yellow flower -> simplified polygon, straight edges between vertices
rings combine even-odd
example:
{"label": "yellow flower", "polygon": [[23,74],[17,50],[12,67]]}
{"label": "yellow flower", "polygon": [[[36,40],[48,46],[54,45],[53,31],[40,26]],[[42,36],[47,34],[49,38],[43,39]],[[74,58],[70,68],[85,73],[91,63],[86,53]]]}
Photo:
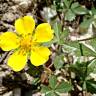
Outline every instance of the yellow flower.
{"label": "yellow flower", "polygon": [[31,63],[35,66],[38,66],[43,64],[49,59],[49,55],[51,54],[50,50],[46,47],[42,46],[41,43],[50,41],[51,39],[52,41],[53,35],[53,30],[51,28],[50,24],[46,23],[43,23],[37,26],[36,30],[35,27],[35,23],[34,19],[30,16],[25,16],[21,18],[20,18],[15,21],[15,25],[16,31],[18,33],[12,32],[6,32],[1,34],[0,37],[0,48],[1,46],[2,50],[7,51],[11,51],[9,50],[16,49],[13,54],[9,57],[8,62],[8,66],[10,66],[14,71],[18,71],[22,70],[25,66],[27,62],[27,59],[30,59]]}

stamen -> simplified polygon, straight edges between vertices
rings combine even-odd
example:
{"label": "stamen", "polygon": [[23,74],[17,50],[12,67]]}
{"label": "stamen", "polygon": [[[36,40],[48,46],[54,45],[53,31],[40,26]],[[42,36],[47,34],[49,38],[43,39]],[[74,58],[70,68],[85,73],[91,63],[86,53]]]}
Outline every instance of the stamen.
{"label": "stamen", "polygon": [[28,51],[32,50],[31,49],[32,40],[30,36],[28,35],[24,37],[21,39],[21,41],[20,46],[23,50]]}

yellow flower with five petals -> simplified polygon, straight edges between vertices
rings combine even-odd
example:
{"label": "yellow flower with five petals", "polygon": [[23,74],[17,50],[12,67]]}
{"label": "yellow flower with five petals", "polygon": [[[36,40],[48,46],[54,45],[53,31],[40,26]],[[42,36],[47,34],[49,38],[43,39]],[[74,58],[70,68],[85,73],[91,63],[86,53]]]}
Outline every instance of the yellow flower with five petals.
{"label": "yellow flower with five petals", "polygon": [[13,54],[8,58],[8,66],[10,66],[13,70],[17,72],[17,71],[21,71],[25,66],[27,62],[28,59],[30,59],[31,63],[35,66],[39,66],[43,64],[49,59],[49,54],[50,56],[51,52],[47,47],[41,45],[41,43],[50,41],[51,39],[52,41],[53,35],[53,30],[51,28],[50,24],[46,23],[39,24],[36,28],[35,30],[35,23],[34,19],[30,16],[25,16],[20,18],[15,21],[15,28],[17,33],[13,32],[6,32],[1,34],[0,37],[0,47],[5,51],[9,51],[15,49]]}

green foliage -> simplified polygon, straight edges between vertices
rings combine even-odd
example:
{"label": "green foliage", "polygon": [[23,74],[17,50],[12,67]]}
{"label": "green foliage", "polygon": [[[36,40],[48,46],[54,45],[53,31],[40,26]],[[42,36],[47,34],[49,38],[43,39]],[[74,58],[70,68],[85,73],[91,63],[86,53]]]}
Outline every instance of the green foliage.
{"label": "green foliage", "polygon": [[[51,91],[47,94],[51,96],[52,95],[57,96],[57,93],[64,93],[72,91],[72,86],[73,86],[77,87],[74,84],[74,80],[79,80],[75,82],[78,82],[77,86],[80,86],[82,89],[82,91],[87,91],[91,93],[96,93],[96,81],[90,77],[91,72],[92,73],[96,74],[96,41],[95,34],[92,38],[88,38],[83,40],[76,40],[74,41],[70,40],[70,30],[66,27],[62,28],[62,24],[55,22],[53,28],[54,28],[55,36],[55,43],[59,46],[57,50],[55,51],[57,52],[53,62],[53,64],[56,70],[58,70],[62,69],[67,70],[69,77],[69,82],[71,79],[71,84],[73,84],[74,85],[70,85],[69,83],[62,81],[61,83],[57,84],[56,81],[57,83],[56,77],[52,76],[54,77],[49,78],[49,83],[48,87],[51,88]],[[59,7],[56,7],[57,13],[58,11],[64,14],[64,21],[71,21],[75,20],[76,16],[83,16],[83,20],[82,21],[79,25],[80,30],[78,31],[82,32],[82,30],[86,32],[87,32],[90,25],[94,26],[95,28],[96,16],[95,18],[96,13],[96,9],[94,8],[93,8],[90,10],[89,10],[84,6],[80,5],[78,2],[74,2],[71,0],[64,0],[63,3],[62,7],[60,7],[61,1],[57,1],[59,5]],[[75,63],[71,62],[71,64],[69,58],[70,55],[73,56],[77,57],[72,59],[75,61],[75,59],[78,58],[76,62]],[[66,62],[64,60],[65,56],[66,57],[68,61],[66,66]],[[74,77],[72,79],[70,73],[74,73]],[[89,59],[90,57],[94,57],[93,59]],[[87,60],[84,58],[88,58]],[[45,93],[48,92],[47,90]],[[57,4],[56,2],[55,4]],[[67,66],[67,69],[66,68]],[[75,92],[75,89],[74,90]]]}
{"label": "green foliage", "polygon": [[56,22],[54,22],[54,25],[53,25],[55,37],[54,40],[55,38],[54,42],[55,41],[60,45],[64,43],[68,37],[69,36],[69,32],[68,28],[65,28],[62,32],[62,28],[60,23]]}
{"label": "green foliage", "polygon": [[[96,7],[92,6],[94,5],[93,2],[91,1],[93,3],[88,3],[89,4],[91,4],[91,9],[90,7],[88,8],[87,3],[81,5],[81,2],[77,0],[53,0],[54,7],[57,13],[57,15],[53,18],[55,19],[53,22],[54,35],[54,41],[56,42],[51,43],[55,46],[56,46],[55,52],[55,56],[53,57],[52,68],[54,68],[55,71],[51,71],[53,72],[49,77],[48,86],[42,85],[41,89],[44,94],[45,92],[45,96],[60,96],[60,93],[77,93],[77,94],[73,96],[78,96],[80,92],[81,93],[85,96],[84,92],[96,93],[96,82],[94,78],[90,75],[91,73],[96,74],[96,31],[93,30],[96,30]],[[82,32],[83,32],[85,36],[87,36],[85,34],[89,32],[90,30],[91,36],[88,38],[86,37],[83,39],[78,38],[81,36],[83,36]],[[62,81],[63,82],[58,82],[57,77],[60,75],[63,79],[67,81],[68,82]],[[52,75],[58,70],[60,71],[59,75],[56,76]],[[70,36],[78,37],[77,39],[78,40],[71,40]],[[86,0],[85,2],[89,2],[89,1],[90,0]],[[76,23],[75,28],[74,26],[74,22]],[[80,87],[81,89],[81,90],[79,89]],[[91,28],[92,25],[92,30]],[[71,27],[72,29],[69,28]]]}
{"label": "green foliage", "polygon": [[[67,44],[68,46],[64,45],[63,48],[65,51],[65,52],[69,53],[67,52],[71,53],[74,52],[74,54],[78,55],[76,56],[81,56],[81,50],[83,50],[83,55],[86,56],[96,56],[96,51],[94,51],[88,46],[87,46],[84,44],[77,41],[72,41],[74,42],[68,42]],[[71,46],[69,46],[69,45],[70,45]]]}
{"label": "green foliage", "polygon": [[74,13],[70,8],[66,13],[65,16],[65,20],[72,21],[75,19],[76,15]]}
{"label": "green foliage", "polygon": [[[87,9],[83,6],[79,5],[80,4],[76,2],[76,3],[71,4],[73,5],[71,8],[74,13],[78,15],[82,15],[87,13]],[[73,6],[74,6],[74,7],[73,8]]]}
{"label": "green foliage", "polygon": [[53,27],[54,29],[55,35],[58,43],[60,43],[60,37],[61,29],[61,25],[56,22]]}
{"label": "green foliage", "polygon": [[69,92],[72,88],[72,87],[69,83],[65,82],[60,82],[62,83],[58,85],[56,89],[56,92],[63,93]]}
{"label": "green foliage", "polygon": [[58,1],[54,0],[54,3],[56,7],[56,10],[59,11],[64,12],[65,16],[65,20],[71,21],[75,20],[76,15],[82,15],[87,14],[88,10],[83,6],[81,5],[77,2],[74,2],[73,4],[72,0],[62,0],[64,1],[60,0],[61,1],[56,0]]}
{"label": "green foliage", "polygon": [[93,73],[95,73],[96,75],[96,60],[94,59],[88,66],[88,74]]}
{"label": "green foliage", "polygon": [[60,56],[56,56],[53,63],[54,63],[54,67],[57,69],[63,68],[62,67],[64,63],[64,55],[58,55]]}
{"label": "green foliage", "polygon": [[80,28],[83,29],[88,29],[88,28],[92,22],[93,20],[93,18],[90,18],[85,20],[80,24]]}
{"label": "green foliage", "polygon": [[[88,78],[90,77],[90,73],[96,73],[96,69],[95,64],[96,64],[96,60],[93,59],[93,60],[86,62],[80,62],[82,63],[76,62],[76,64],[75,65],[71,65],[70,67],[72,72],[73,71],[74,72],[76,76],[81,82],[80,84],[79,82],[80,86],[82,86],[83,90],[87,90],[87,91],[92,93],[96,93],[96,81],[93,81],[95,80]],[[95,72],[94,70],[95,68]],[[82,71],[81,72],[81,70],[82,70]]]}
{"label": "green foliage", "polygon": [[96,93],[96,81],[91,80],[87,80],[86,83],[86,85],[88,92],[95,93]]}
{"label": "green foliage", "polygon": [[[89,65],[85,62],[81,62],[83,63],[76,62],[76,64],[70,66],[72,72],[73,71],[77,77],[81,80],[85,80],[87,74],[86,71],[86,66]],[[81,72],[81,70],[82,70],[82,71]]]}
{"label": "green foliage", "polygon": [[57,77],[52,75],[51,77],[50,75],[49,81],[49,85],[48,86],[42,85],[42,89],[41,92],[46,94],[44,95],[46,96],[60,96],[60,93],[64,93],[68,92],[72,90],[72,85],[67,82],[62,81],[60,84],[57,82]]}
{"label": "green foliage", "polygon": [[57,79],[56,76],[50,76],[49,80],[49,84],[52,89],[55,89],[57,83]]}

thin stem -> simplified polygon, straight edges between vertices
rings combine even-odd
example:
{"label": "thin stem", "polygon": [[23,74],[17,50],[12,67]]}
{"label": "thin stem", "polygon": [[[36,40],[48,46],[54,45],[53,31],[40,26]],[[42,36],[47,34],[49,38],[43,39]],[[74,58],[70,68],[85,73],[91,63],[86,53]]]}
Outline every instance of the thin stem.
{"label": "thin stem", "polygon": [[80,42],[79,44],[81,55],[82,56],[84,56],[83,52],[82,45]]}

